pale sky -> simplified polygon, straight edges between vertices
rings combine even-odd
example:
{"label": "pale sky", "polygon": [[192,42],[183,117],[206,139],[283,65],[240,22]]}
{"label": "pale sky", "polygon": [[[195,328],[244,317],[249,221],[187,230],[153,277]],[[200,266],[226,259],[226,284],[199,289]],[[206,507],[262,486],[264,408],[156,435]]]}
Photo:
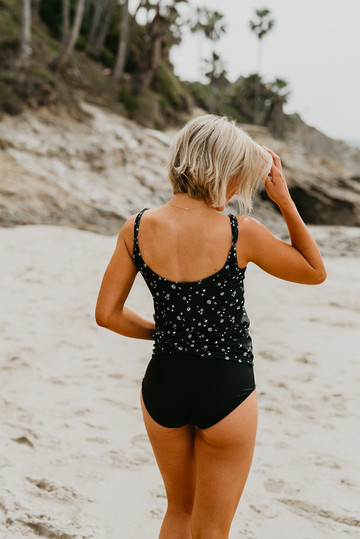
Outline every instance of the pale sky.
{"label": "pale sky", "polygon": [[249,20],[255,18],[255,9],[268,8],[276,25],[262,40],[262,55],[260,73],[265,81],[272,80],[277,76],[286,80],[292,93],[284,109],[286,113],[298,112],[305,122],[336,139],[360,139],[360,4],[360,0],[303,0],[299,3],[288,0],[190,0],[192,6],[205,6],[224,14],[228,29],[219,42],[213,44],[184,29],[183,42],[172,49],[170,57],[174,65],[176,74],[183,80],[199,80],[199,50],[202,56],[210,57],[212,46],[224,61],[229,80],[234,81],[241,75],[245,76],[257,70],[258,39],[249,27]]}

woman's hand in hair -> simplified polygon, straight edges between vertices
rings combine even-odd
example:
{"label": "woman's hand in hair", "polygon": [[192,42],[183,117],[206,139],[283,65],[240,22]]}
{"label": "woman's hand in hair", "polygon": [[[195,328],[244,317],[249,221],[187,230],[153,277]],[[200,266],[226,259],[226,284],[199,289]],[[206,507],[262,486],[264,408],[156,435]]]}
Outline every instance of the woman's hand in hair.
{"label": "woman's hand in hair", "polygon": [[283,173],[280,157],[271,150],[265,146],[263,146],[267,152],[271,154],[273,158],[273,163],[269,175],[265,178],[264,183],[267,193],[270,199],[274,201],[279,207],[284,203],[292,199],[288,189],[285,178],[284,171]]}

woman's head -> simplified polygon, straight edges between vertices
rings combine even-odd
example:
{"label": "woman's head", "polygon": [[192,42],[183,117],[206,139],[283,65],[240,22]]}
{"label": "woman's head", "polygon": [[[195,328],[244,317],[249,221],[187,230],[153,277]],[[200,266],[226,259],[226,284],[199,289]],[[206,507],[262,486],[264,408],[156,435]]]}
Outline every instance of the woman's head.
{"label": "woman's head", "polygon": [[220,116],[212,114],[206,114],[188,121],[175,136],[171,144],[168,168],[168,174],[174,193],[188,193],[192,198],[202,199],[212,207],[225,207],[228,201],[232,196],[237,195],[240,211],[251,212],[253,205],[253,195],[260,187],[264,178],[269,174],[272,164],[272,156],[258,144],[243,130],[235,125],[235,120],[230,120],[225,116]]}

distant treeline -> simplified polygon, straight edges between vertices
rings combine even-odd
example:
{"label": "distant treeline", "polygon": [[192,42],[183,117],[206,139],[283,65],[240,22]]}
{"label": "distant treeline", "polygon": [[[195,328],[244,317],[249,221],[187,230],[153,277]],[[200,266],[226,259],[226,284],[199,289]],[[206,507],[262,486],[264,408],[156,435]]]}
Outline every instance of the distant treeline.
{"label": "distant treeline", "polygon": [[[235,82],[229,82],[223,60],[214,48],[228,27],[222,13],[203,7],[192,8],[187,0],[139,0],[134,11],[129,13],[129,0],[23,0],[19,3],[13,0],[0,0],[0,108],[13,114],[22,110],[24,101],[31,106],[71,102],[74,98],[71,89],[83,91],[99,102],[118,110],[144,124],[161,129],[169,123],[179,121],[182,112],[189,112],[195,104],[207,111],[227,115],[241,122],[268,126],[275,136],[281,136],[284,125],[283,105],[288,99],[287,83],[279,78],[265,83],[259,73],[259,64],[249,76],[240,75]],[[199,71],[206,82],[181,81],[175,74],[170,58],[170,50],[181,42],[185,28],[206,37],[212,44],[211,58],[199,58]],[[257,20],[248,23],[258,39],[259,51],[264,37],[274,25],[268,9],[256,10]]]}

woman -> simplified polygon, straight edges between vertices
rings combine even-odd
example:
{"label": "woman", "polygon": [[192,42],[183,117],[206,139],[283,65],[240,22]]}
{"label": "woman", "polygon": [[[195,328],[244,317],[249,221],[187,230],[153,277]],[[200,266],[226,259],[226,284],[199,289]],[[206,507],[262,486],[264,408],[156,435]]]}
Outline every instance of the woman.
{"label": "woman", "polygon": [[[143,378],[140,399],[145,426],[165,485],[168,504],[158,539],[223,539],[227,536],[250,470],[256,438],[258,413],[249,322],[244,303],[244,280],[247,263],[252,262],[275,277],[303,284],[320,284],[326,279],[326,271],[319,249],[300,216],[288,190],[279,157],[272,151],[255,143],[245,132],[225,117],[208,114],[191,120],[178,132],[171,145],[168,172],[174,195],[170,200],[158,208],[145,208],[127,220],[120,231],[115,251],[105,272],[98,299],[95,316],[98,324],[126,336],[154,341],[153,353]],[[232,197],[237,195],[240,206],[249,212],[252,208],[252,197],[263,183],[270,198],[279,206],[289,230],[291,245],[278,239],[260,222],[246,215],[221,214]],[[154,299],[154,322],[147,320],[124,306],[138,270],[142,274]]]}

